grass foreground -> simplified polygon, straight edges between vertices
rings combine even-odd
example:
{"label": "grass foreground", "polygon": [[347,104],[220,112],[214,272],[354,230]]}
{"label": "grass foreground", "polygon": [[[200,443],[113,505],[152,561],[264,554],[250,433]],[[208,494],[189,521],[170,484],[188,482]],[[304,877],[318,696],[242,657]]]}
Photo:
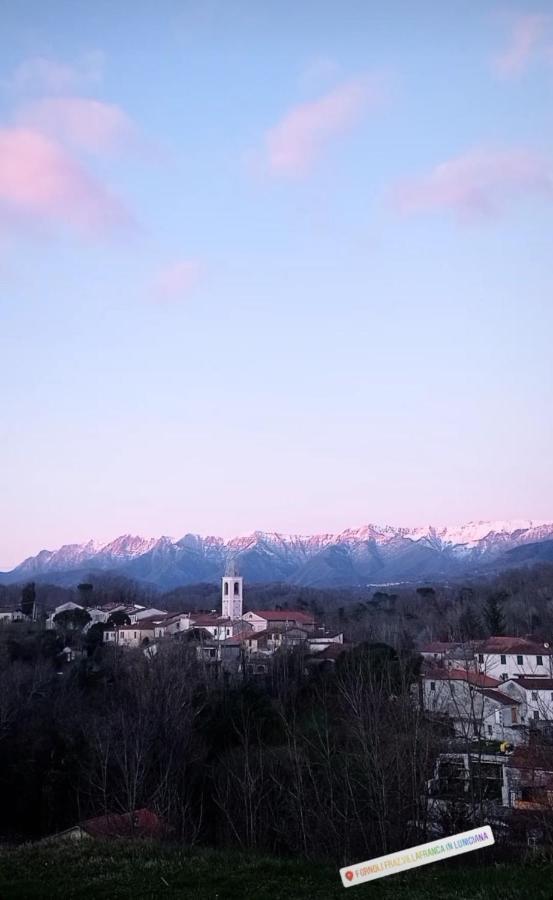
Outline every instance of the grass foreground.
{"label": "grass foreground", "polygon": [[[94,898],[192,898],[200,900],[328,900],[345,896],[336,868],[304,861],[284,860],[251,854],[192,849],[141,842],[109,842],[84,841],[77,843],[60,842],[56,844],[30,845],[0,850],[0,900],[16,900]],[[531,900],[553,900],[553,863],[528,865],[483,865],[479,860],[477,865],[449,866],[443,862],[353,887],[346,896],[384,900]]]}

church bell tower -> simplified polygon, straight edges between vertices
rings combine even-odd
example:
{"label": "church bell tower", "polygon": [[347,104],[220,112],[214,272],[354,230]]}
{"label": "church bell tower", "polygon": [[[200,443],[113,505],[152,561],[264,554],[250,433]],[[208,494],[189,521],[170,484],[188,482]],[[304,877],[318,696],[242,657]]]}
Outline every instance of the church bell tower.
{"label": "church bell tower", "polygon": [[222,617],[234,620],[241,618],[243,613],[243,578],[238,575],[236,564],[232,560],[228,566],[225,574],[222,579]]}

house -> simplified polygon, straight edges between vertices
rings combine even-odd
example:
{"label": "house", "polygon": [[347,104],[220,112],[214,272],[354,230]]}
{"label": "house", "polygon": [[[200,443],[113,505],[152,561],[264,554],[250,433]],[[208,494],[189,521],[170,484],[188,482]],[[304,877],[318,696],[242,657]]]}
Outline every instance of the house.
{"label": "house", "polygon": [[251,625],[254,631],[265,631],[268,627],[285,628],[296,626],[312,632],[315,628],[315,620],[312,614],[300,611],[288,610],[255,610],[243,614],[242,621]]}
{"label": "house", "polygon": [[164,829],[161,819],[153,812],[147,809],[140,809],[130,813],[105,815],[86,820],[46,840],[50,841],[56,839],[80,840],[84,838],[90,838],[103,840],[118,838],[139,838],[158,839],[163,835]]}
{"label": "house", "polygon": [[526,638],[495,636],[477,644],[476,653],[476,658],[479,670],[493,676],[499,680],[505,681],[518,675],[540,675],[552,677],[553,673],[553,664],[552,651],[549,643]]}
{"label": "house", "polygon": [[288,648],[306,643],[310,633],[306,630],[292,626],[288,628],[268,628],[262,631],[253,630],[245,636],[243,641],[249,653],[258,653],[271,654],[284,647]]}
{"label": "house", "polygon": [[500,691],[519,700],[522,705],[522,718],[529,724],[540,721],[553,722],[553,678],[544,676],[533,676],[520,675],[504,681],[500,684]]}
{"label": "house", "polygon": [[421,674],[421,702],[425,710],[432,715],[449,719],[455,735],[468,740],[479,738],[509,742],[514,744],[524,742],[525,736],[521,712],[521,700],[507,695],[498,690],[499,681],[483,673],[452,669],[443,669],[437,666],[428,668]]}
{"label": "house", "polygon": [[475,646],[474,642],[446,642],[434,641],[421,646],[419,651],[426,663],[430,663],[443,668],[477,668],[475,657]]}
{"label": "house", "polygon": [[25,615],[20,609],[11,610],[13,609],[0,609],[0,624],[9,624],[14,622],[31,621],[29,616]]}
{"label": "house", "polygon": [[209,632],[211,636],[217,640],[223,640],[231,636],[235,630],[233,621],[229,618],[217,615],[216,613],[191,613],[190,620],[190,626],[192,629],[197,628],[205,629]]}
{"label": "house", "polygon": [[155,623],[151,621],[144,621],[129,625],[125,625],[120,628],[105,628],[103,636],[104,643],[109,643],[127,647],[137,647],[155,640]]}
{"label": "house", "polygon": [[342,631],[337,633],[331,633],[321,634],[316,636],[312,635],[308,635],[308,641],[309,651],[312,653],[323,651],[327,647],[332,644],[343,644],[343,635]]}
{"label": "house", "polygon": [[191,626],[191,613],[178,613],[176,614],[168,615],[165,621],[165,635],[169,636],[179,633],[177,632],[187,631]]}

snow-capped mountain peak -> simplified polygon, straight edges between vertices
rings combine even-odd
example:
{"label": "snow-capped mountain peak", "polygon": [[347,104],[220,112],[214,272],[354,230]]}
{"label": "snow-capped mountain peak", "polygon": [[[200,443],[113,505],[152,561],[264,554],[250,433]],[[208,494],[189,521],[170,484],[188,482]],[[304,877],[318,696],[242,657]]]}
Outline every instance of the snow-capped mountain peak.
{"label": "snow-capped mountain peak", "polygon": [[474,573],[487,566],[508,564],[507,554],[519,546],[553,540],[553,521],[535,520],[469,522],[460,526],[399,527],[372,523],[335,534],[298,535],[259,531],[225,540],[214,536],[204,537],[189,532],[177,540],[167,536],[148,538],[127,534],[105,543],[67,544],[55,551],[43,550],[1,577],[4,582],[38,577],[55,579],[56,573],[110,571],[164,587],[195,582],[217,580],[223,573],[229,559],[234,560],[249,581],[286,581],[302,584],[361,584],[400,580],[449,578]]}

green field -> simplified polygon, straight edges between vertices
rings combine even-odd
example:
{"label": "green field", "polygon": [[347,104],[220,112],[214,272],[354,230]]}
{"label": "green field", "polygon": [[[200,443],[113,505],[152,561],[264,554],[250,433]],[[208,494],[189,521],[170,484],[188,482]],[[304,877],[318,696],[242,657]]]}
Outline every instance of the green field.
{"label": "green field", "polygon": [[[28,900],[39,898],[106,898],[193,898],[199,900],[278,900],[312,900],[346,897],[336,869],[326,866],[246,854],[198,850],[189,850],[140,842],[102,843],[89,841],[78,844],[27,845],[16,849],[0,851],[0,899]],[[472,865],[450,867],[445,863],[436,863],[406,874],[392,876],[349,889],[346,896],[384,900],[529,900],[553,900],[553,864],[531,865]]]}

